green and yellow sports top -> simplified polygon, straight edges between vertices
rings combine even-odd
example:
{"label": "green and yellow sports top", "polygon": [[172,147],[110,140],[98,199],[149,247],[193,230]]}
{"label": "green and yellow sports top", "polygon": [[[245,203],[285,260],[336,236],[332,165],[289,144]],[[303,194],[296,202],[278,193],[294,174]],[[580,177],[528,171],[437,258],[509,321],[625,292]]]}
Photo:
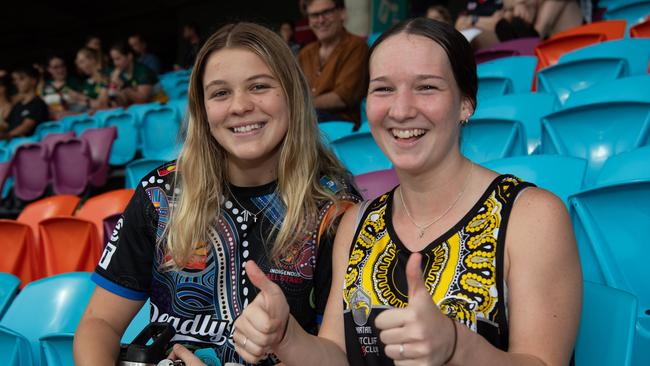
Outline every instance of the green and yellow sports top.
{"label": "green and yellow sports top", "polygon": [[[434,301],[443,313],[481,335],[499,349],[508,350],[507,295],[503,274],[503,261],[507,223],[514,202],[519,192],[532,185],[510,175],[501,175],[494,180],[469,212],[454,226],[422,250],[422,265],[425,283]],[[408,301],[408,289],[405,274],[406,264],[411,253],[398,238],[392,223],[393,190],[362,206],[360,211],[357,230],[351,247],[343,292],[344,302],[344,319],[347,355],[351,365],[393,365],[393,361],[385,355],[374,320],[383,309],[407,307]]]}

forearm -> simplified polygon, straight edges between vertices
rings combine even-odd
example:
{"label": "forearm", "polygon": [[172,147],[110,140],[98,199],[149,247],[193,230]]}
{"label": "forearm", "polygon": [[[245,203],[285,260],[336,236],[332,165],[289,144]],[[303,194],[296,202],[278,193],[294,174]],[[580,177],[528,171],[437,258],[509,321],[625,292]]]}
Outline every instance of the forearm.
{"label": "forearm", "polygon": [[8,136],[11,138],[25,135],[33,129],[36,123],[36,122],[30,119],[28,119],[13,129],[8,132]]}
{"label": "forearm", "polygon": [[308,365],[312,366],[327,365],[348,365],[347,357],[342,349],[335,343],[328,339],[311,335],[304,330],[291,315],[288,325],[287,333],[284,339],[276,349],[276,354],[285,366],[299,366]]}
{"label": "forearm", "polygon": [[345,102],[341,99],[339,95],[334,92],[327,92],[329,93],[322,94],[314,98],[314,107],[317,109],[330,110],[344,109],[346,106]]}
{"label": "forearm", "polygon": [[107,323],[100,319],[88,319],[81,322],[78,327],[74,339],[74,355],[75,365],[98,365],[115,366],[119,354],[119,349],[120,335]]}

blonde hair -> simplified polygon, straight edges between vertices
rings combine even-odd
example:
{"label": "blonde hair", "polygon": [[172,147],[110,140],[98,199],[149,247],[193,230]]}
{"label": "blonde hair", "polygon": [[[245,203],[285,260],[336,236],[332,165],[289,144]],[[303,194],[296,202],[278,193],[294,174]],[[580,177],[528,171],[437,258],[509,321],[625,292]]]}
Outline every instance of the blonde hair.
{"label": "blonde hair", "polygon": [[325,200],[337,201],[335,194],[321,186],[319,178],[325,174],[340,184],[350,176],[330,151],[323,146],[307,82],[289,48],[279,35],[264,27],[250,23],[238,23],[224,26],[209,38],[198,53],[189,83],[189,116],[186,139],[178,160],[175,186],[180,188],[180,193],[173,200],[177,203],[171,207],[170,219],[166,232],[165,252],[172,260],[165,265],[179,269],[189,262],[194,250],[200,248],[207,240],[208,229],[221,212],[221,207],[227,191],[227,153],[211,135],[205,110],[202,80],[206,62],[215,51],[235,48],[247,50],[259,56],[268,66],[281,85],[288,108],[289,124],[287,133],[282,142],[277,174],[278,183],[276,189],[286,208],[286,216],[277,231],[277,235],[270,252],[270,259],[278,261],[305,237],[308,226],[316,221],[318,213],[317,201]]}

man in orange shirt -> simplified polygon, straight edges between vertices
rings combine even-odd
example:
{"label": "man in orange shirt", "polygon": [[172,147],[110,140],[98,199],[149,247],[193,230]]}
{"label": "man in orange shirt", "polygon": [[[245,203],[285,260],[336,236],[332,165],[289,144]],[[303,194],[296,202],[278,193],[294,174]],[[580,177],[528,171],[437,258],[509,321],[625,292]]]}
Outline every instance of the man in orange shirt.
{"label": "man in orange shirt", "polygon": [[302,49],[298,57],[299,62],[308,80],[320,122],[331,120],[343,120],[353,122],[358,127],[360,120],[360,103],[367,90],[367,81],[368,48],[365,40],[347,32],[343,25],[346,14],[344,0],[304,0],[305,9],[310,25],[318,40],[308,45]]}

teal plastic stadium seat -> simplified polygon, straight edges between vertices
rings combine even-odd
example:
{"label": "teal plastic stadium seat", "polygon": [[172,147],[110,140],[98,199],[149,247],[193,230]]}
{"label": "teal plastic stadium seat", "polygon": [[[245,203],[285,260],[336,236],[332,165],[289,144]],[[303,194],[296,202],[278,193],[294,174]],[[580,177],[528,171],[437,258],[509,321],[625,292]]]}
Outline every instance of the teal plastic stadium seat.
{"label": "teal plastic stadium seat", "polygon": [[128,107],[127,111],[133,113],[136,119],[136,123],[138,127],[140,127],[144,118],[144,114],[150,110],[156,110],[160,108],[163,104],[156,102],[151,102],[153,103],[135,104]]}
{"label": "teal plastic stadium seat", "polygon": [[631,366],[634,341],[635,323],[635,314],[637,307],[637,299],[629,293],[599,284],[586,281],[583,284],[583,301],[580,326],[576,343],[575,354],[575,366],[589,366],[593,365],[606,366]]}
{"label": "teal plastic stadium seat", "polygon": [[150,315],[151,309],[150,304],[150,300],[147,300],[133,319],[125,331],[121,340],[121,343],[126,344],[131,343],[140,332],[149,324],[150,320]]}
{"label": "teal plastic stadium seat", "polygon": [[476,163],[480,164],[492,160],[501,159],[514,156],[525,155],[527,150],[523,125],[517,121],[499,119],[483,118],[476,119],[472,118],[466,126],[461,129],[461,140],[460,144],[461,152],[464,156]]}
{"label": "teal plastic stadium seat", "polygon": [[50,121],[41,123],[37,126],[33,135],[40,141],[47,135],[53,133],[62,133],[67,132],[67,126],[59,121]]}
{"label": "teal plastic stadium seat", "polygon": [[559,197],[568,205],[568,197],[580,191],[582,187],[583,180],[587,165],[587,161],[583,159],[557,155],[533,155],[529,156],[522,156],[490,161],[483,164],[486,168],[497,171],[502,174],[512,174],[524,180],[535,184],[539,187],[550,191]]}
{"label": "teal plastic stadium seat", "polygon": [[357,175],[373,171],[382,170],[391,168],[392,164],[384,154],[374,140],[372,136],[369,132],[360,132],[332,141],[331,146],[335,153],[344,165],[353,175]]}
{"label": "teal plastic stadium seat", "polygon": [[529,92],[527,93],[511,94],[500,97],[485,100],[480,102],[472,118],[475,119],[483,119],[517,121],[523,125],[524,133],[526,137],[527,149],[527,154],[533,154],[539,149],[541,138],[541,121],[542,117],[553,112],[558,104],[554,96],[550,94],[537,92],[533,93]]}
{"label": "teal plastic stadium seat", "polygon": [[138,186],[142,179],[147,174],[157,168],[163,165],[166,161],[162,160],[152,159],[138,159],[132,161],[126,165],[125,172],[125,188],[130,188],[134,189]]}
{"label": "teal plastic stadium seat", "polygon": [[114,166],[119,165],[123,165],[133,160],[137,153],[139,130],[136,121],[136,117],[134,113],[122,110],[119,110],[114,113],[108,115],[104,121],[104,126],[107,127],[115,126],[117,130],[117,137],[113,142],[109,157],[109,164]]}
{"label": "teal plastic stadium seat", "polygon": [[650,1],[646,0],[640,0],[642,1],[620,3],[608,8],[604,15],[604,19],[611,20],[626,20],[628,25],[628,29],[635,24],[643,21],[650,13]]}
{"label": "teal plastic stadium seat", "polygon": [[161,106],[156,109],[150,109],[145,112],[143,116],[141,128],[142,154],[144,158],[166,160],[173,160],[178,156],[182,144],[179,138],[179,134],[181,125],[176,109],[166,106]]}
{"label": "teal plastic stadium seat", "polygon": [[0,320],[13,300],[18,290],[20,283],[20,279],[12,274],[8,273],[0,272]]}
{"label": "teal plastic stadium seat", "polygon": [[511,80],[507,78],[499,77],[479,77],[478,84],[477,99],[479,102],[490,98],[494,98],[499,97],[503,95],[509,94],[513,92],[513,86]]}
{"label": "teal plastic stadium seat", "polygon": [[650,39],[644,38],[626,38],[622,39],[607,41],[595,44],[566,53],[559,58],[559,64],[572,61],[614,57],[624,59],[627,63],[629,75],[645,75],[648,71],[648,62],[650,59]]}
{"label": "teal plastic stadium seat", "polygon": [[[21,354],[30,354],[35,366],[41,365],[39,338],[54,333],[74,333],[96,284],[90,280],[90,273],[82,272],[72,272],[45,278],[28,284],[16,297],[0,322],[0,326],[24,337],[29,343],[29,347],[20,349]],[[7,345],[0,345],[1,350]],[[25,344],[18,344],[21,348]]]}
{"label": "teal plastic stadium seat", "polygon": [[596,186],[607,185],[614,183],[624,183],[639,180],[646,180],[650,179],[650,146],[646,146],[612,156],[605,162],[600,172],[596,181]]}
{"label": "teal plastic stadium seat", "polygon": [[5,148],[10,154],[10,156],[13,156],[15,152],[18,147],[24,144],[33,143],[37,143],[38,141],[38,137],[34,136],[28,136],[26,137],[15,137],[10,140],[9,141],[5,147]]}
{"label": "teal plastic stadium seat", "polygon": [[571,94],[562,107],[567,108],[607,102],[635,102],[650,103],[650,95],[647,91],[650,80],[650,75],[638,75],[601,82],[587,89],[577,92]]}
{"label": "teal plastic stadium seat", "polygon": [[67,122],[68,124],[68,130],[74,132],[76,136],[80,136],[86,130],[92,128],[101,128],[102,126],[99,120],[95,119],[94,117],[88,116],[84,116],[76,119],[71,119]]}
{"label": "teal plastic stadium seat", "polygon": [[18,333],[0,325],[0,353],[3,356],[5,364],[15,366],[33,366],[34,364],[32,354],[30,350],[31,346],[29,340],[22,335]]}
{"label": "teal plastic stadium seat", "polygon": [[537,63],[537,58],[534,56],[513,56],[494,60],[477,65],[477,74],[479,79],[491,77],[496,78],[501,78],[510,80],[513,93],[523,93],[530,92],[532,87]]}
{"label": "teal plastic stadium seat", "polygon": [[613,102],[609,103],[600,103],[565,109],[544,117],[542,123],[542,152],[546,154],[557,154],[571,156],[585,159],[589,162],[588,169],[585,179],[585,186],[593,185],[603,164],[610,156],[626,152],[647,144],[650,126],[650,103],[628,102]]}
{"label": "teal plastic stadium seat", "polygon": [[328,144],[335,140],[340,138],[351,134],[354,126],[354,122],[344,121],[329,121],[323,122],[318,125],[324,142]]}

